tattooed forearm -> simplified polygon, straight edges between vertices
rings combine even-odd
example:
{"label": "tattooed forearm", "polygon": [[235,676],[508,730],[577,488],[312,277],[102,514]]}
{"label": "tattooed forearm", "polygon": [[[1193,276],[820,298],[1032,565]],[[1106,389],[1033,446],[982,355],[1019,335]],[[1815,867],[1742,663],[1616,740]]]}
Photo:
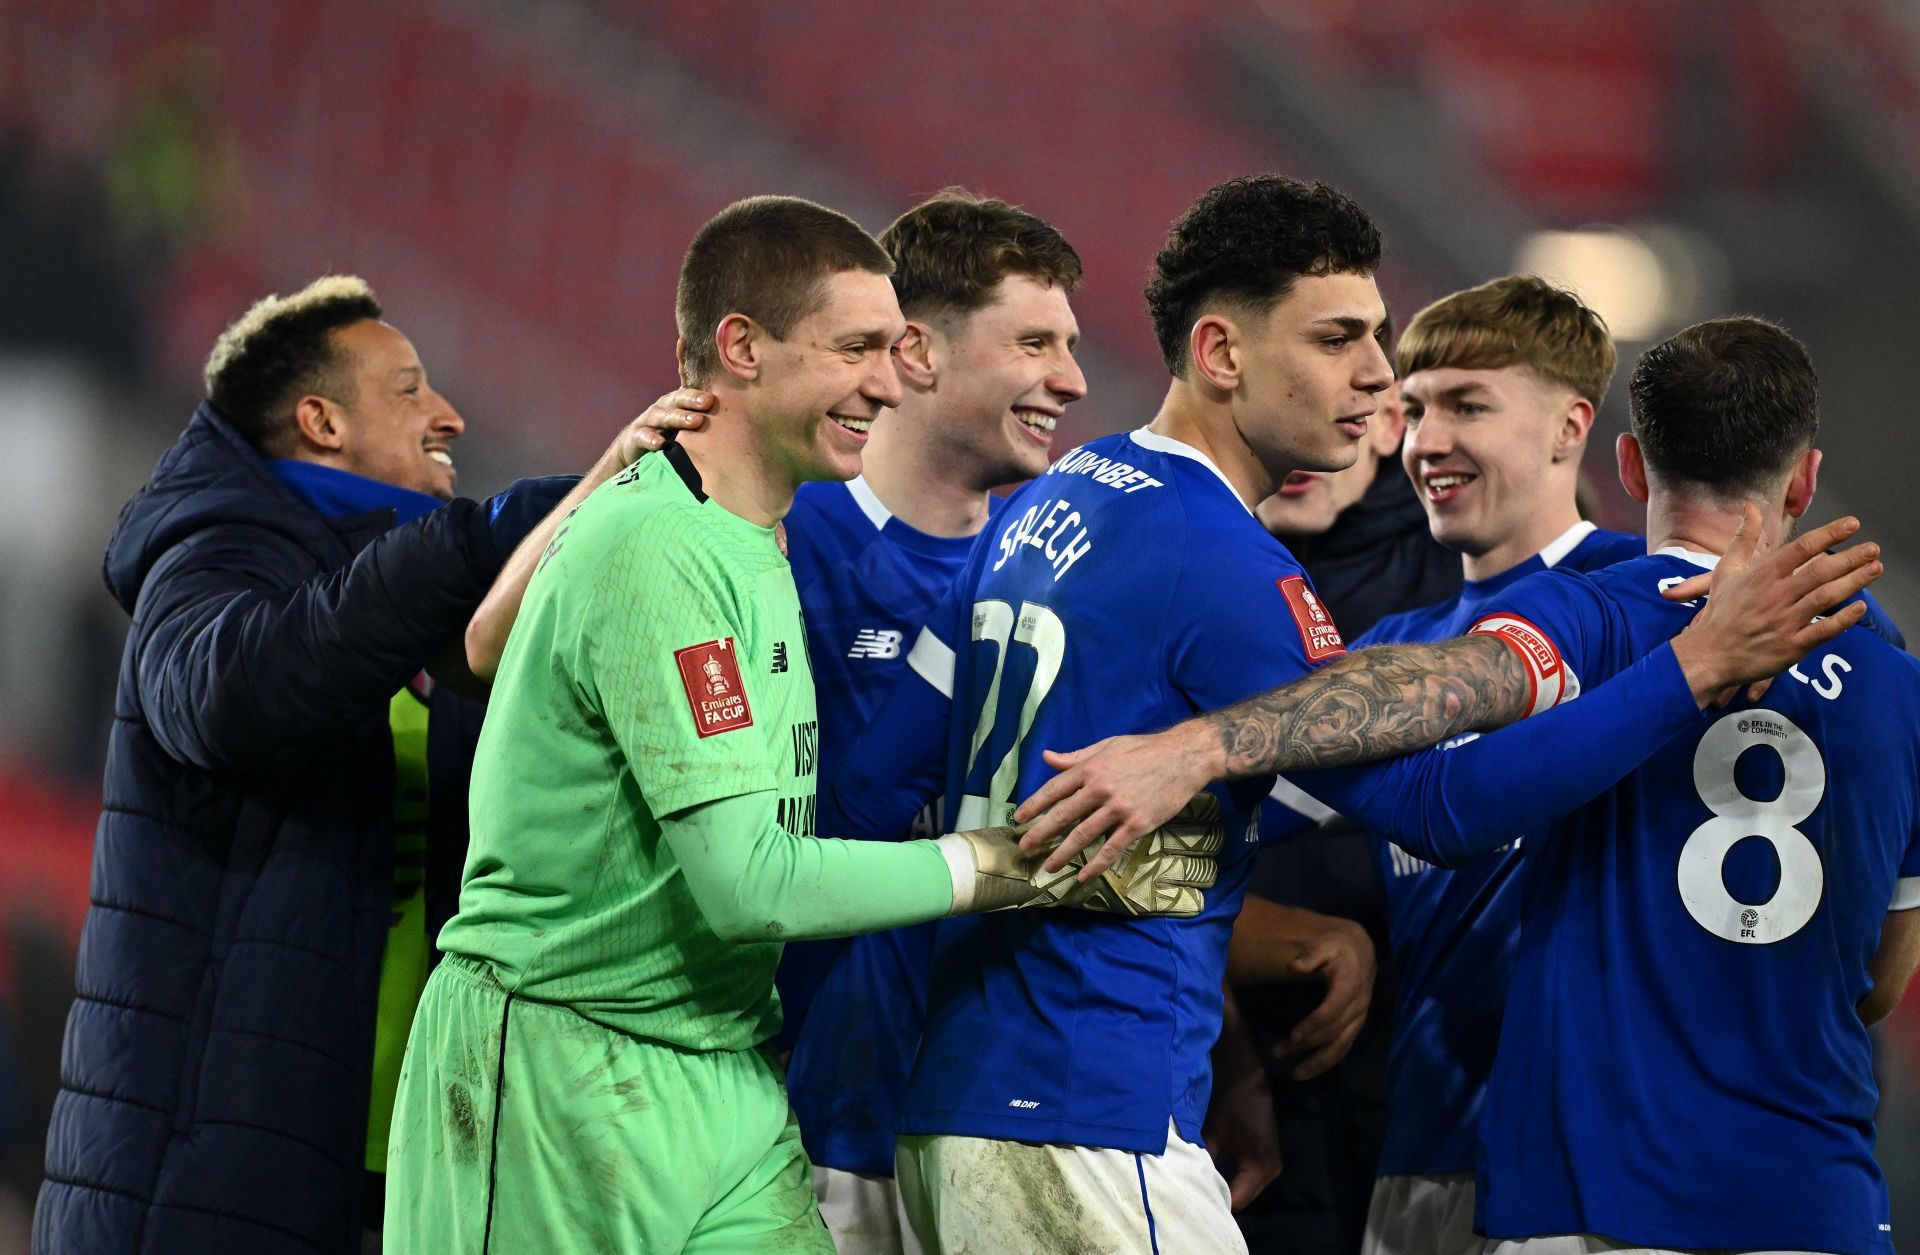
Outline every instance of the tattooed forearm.
{"label": "tattooed forearm", "polygon": [[1465,636],[1435,645],[1397,645],[1362,649],[1297,682],[1202,717],[1220,737],[1230,778],[1368,763],[1431,746],[1463,732],[1496,728],[1520,718],[1530,701],[1530,680],[1515,651],[1491,635]]}

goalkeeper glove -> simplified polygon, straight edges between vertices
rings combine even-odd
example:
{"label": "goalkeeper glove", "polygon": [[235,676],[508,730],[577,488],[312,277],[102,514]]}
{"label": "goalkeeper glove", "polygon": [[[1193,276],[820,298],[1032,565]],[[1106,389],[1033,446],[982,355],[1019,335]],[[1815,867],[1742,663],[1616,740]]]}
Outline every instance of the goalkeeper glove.
{"label": "goalkeeper glove", "polygon": [[[1028,856],[1017,846],[1026,826],[997,827],[951,834],[941,839],[955,877],[955,914],[1025,907],[1066,907],[1125,915],[1190,917],[1200,913],[1205,892],[1214,882],[1225,835],[1215,797],[1203,791],[1169,822],[1137,839],[1106,872],[1082,884],[1077,878],[1092,850],[1083,851],[1057,872],[1042,871],[1046,851]],[[954,856],[962,848],[971,855],[970,867]]]}

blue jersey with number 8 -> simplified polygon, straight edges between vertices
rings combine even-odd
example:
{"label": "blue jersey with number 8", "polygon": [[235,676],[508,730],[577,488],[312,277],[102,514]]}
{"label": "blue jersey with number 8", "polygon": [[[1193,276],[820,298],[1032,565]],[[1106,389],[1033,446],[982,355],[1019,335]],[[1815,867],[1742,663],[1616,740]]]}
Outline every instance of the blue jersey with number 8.
{"label": "blue jersey with number 8", "polygon": [[[1920,663],[1857,627],[1777,679],[1760,705],[1742,702],[1660,748],[1641,769],[1527,846],[1521,938],[1481,1129],[1478,1165],[1481,1231],[1495,1239],[1582,1232],[1653,1247],[1798,1249],[1858,1255],[1891,1251],[1888,1196],[1873,1154],[1874,1083],[1868,1035],[1854,1008],[1871,987],[1868,969],[1887,911],[1920,906]],[[1590,690],[1672,635],[1693,611],[1659,594],[1714,560],[1669,549],[1582,577],[1549,573],[1527,578],[1489,606],[1479,629],[1503,634],[1531,663],[1541,697]]]}
{"label": "blue jersey with number 8", "polygon": [[[1144,430],[1097,440],[1070,452],[1019,492],[978,543],[944,618],[933,619],[911,660],[921,675],[942,678],[952,698],[947,813],[959,829],[1004,823],[1014,806],[1055,773],[1041,759],[1042,749],[1072,750],[1118,734],[1147,732],[1291,681],[1343,649],[1337,630],[1297,563],[1261,526],[1212,463],[1188,446]],[[1217,880],[1197,918],[1125,921],[1071,910],[1020,910],[940,922],[936,936],[926,1027],[901,1130],[1162,1152],[1171,1122],[1197,1145],[1210,1087],[1209,1052],[1218,1034],[1226,950],[1255,839],[1251,820],[1270,779],[1219,791],[1228,834]]]}

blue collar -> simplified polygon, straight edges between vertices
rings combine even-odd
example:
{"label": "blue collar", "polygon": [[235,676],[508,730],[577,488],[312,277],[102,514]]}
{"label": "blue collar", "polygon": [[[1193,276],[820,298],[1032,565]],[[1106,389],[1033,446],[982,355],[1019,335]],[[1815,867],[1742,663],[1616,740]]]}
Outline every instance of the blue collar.
{"label": "blue collar", "polygon": [[396,524],[403,524],[423,516],[444,503],[428,495],[320,464],[294,459],[266,460],[266,466],[294,496],[323,516],[342,517],[367,514],[380,509],[393,509]]}

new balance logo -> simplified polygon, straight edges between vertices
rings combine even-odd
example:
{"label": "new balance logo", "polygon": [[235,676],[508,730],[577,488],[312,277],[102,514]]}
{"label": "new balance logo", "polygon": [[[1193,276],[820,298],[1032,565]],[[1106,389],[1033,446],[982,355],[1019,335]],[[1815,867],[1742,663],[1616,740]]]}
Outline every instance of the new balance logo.
{"label": "new balance logo", "polygon": [[783,641],[775,644],[773,652],[771,671],[775,674],[787,672],[789,667],[787,644]]}
{"label": "new balance logo", "polygon": [[860,629],[846,657],[853,659],[893,659],[899,656],[903,633],[897,630]]}

